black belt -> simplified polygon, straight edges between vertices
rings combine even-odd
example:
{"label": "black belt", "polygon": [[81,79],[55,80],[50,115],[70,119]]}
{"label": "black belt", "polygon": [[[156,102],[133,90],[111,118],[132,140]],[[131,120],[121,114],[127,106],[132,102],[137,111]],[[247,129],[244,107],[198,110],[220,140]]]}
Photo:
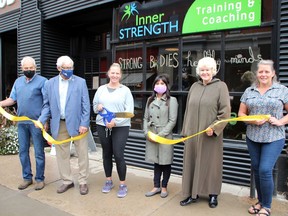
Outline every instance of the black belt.
{"label": "black belt", "polygon": [[65,121],[65,119],[60,119],[60,121]]}

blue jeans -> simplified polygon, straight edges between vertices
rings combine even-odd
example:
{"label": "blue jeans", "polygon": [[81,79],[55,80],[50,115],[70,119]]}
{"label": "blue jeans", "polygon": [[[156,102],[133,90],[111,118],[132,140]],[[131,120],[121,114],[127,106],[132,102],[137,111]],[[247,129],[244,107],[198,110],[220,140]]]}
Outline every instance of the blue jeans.
{"label": "blue jeans", "polygon": [[245,139],[247,143],[250,156],[252,168],[254,172],[256,188],[259,202],[264,206],[262,207],[271,208],[272,199],[274,186],[273,178],[272,174],[273,168],[283,148],[285,143],[285,139],[281,139],[270,143],[260,143],[254,142],[248,138]]}
{"label": "blue jeans", "polygon": [[22,173],[23,179],[27,181],[32,180],[33,175],[32,174],[31,168],[31,164],[29,152],[30,144],[30,138],[32,138],[33,146],[34,146],[34,150],[36,165],[36,170],[35,181],[40,182],[40,181],[44,181],[45,159],[44,146],[44,142],[41,130],[40,129],[35,127],[34,124],[18,124],[18,129],[19,151],[19,156],[22,167]]}

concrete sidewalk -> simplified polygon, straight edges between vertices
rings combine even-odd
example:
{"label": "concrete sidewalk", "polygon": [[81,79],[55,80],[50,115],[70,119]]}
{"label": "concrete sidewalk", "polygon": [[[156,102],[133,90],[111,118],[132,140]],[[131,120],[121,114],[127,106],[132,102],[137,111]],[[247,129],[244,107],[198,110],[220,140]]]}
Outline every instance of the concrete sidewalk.
{"label": "concrete sidewalk", "polygon": [[[162,198],[158,195],[148,198],[143,195],[153,187],[152,179],[153,177],[153,171],[149,170],[128,166],[127,175],[128,195],[124,198],[117,198],[118,178],[116,171],[113,172],[114,183],[116,187],[108,194],[102,194],[101,189],[105,180],[102,163],[101,149],[97,147],[97,152],[89,153],[90,161],[89,194],[84,196],[80,195],[77,180],[77,157],[72,157],[71,162],[75,176],[75,187],[62,194],[56,194],[57,187],[61,185],[61,181],[59,177],[55,156],[51,156],[48,151],[46,154],[46,166],[45,179],[46,185],[44,189],[40,191],[35,191],[33,185],[21,192],[16,188],[21,181],[21,169],[18,155],[6,156],[0,156],[0,216],[10,216],[17,215],[30,216],[47,215],[67,216],[71,215],[80,216],[98,216],[107,215],[111,216],[115,215],[122,216],[155,216],[194,215],[198,216],[211,215],[215,216],[226,215],[240,216],[249,215],[247,211],[248,207],[257,201],[249,198],[249,188],[226,184],[223,185],[218,207],[214,209],[208,208],[208,197],[200,197],[200,202],[183,207],[178,204],[182,200],[181,193],[181,177],[174,175],[172,176],[168,186],[169,194],[168,198]],[[279,216],[288,216],[288,201],[280,195],[273,199],[272,211],[272,215]],[[34,156],[32,151],[31,155],[33,168],[33,173],[35,169]]]}

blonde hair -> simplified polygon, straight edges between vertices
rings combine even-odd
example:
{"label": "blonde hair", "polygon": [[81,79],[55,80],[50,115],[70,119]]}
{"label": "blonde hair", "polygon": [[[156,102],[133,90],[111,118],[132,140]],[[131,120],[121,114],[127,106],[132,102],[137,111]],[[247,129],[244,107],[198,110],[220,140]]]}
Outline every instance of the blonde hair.
{"label": "blonde hair", "polygon": [[196,71],[197,75],[200,75],[200,67],[201,69],[204,65],[205,66],[211,69],[212,70],[212,74],[214,77],[217,73],[217,68],[215,59],[210,57],[205,57],[203,58],[198,61],[198,66],[197,64]]}
{"label": "blonde hair", "polygon": [[118,63],[112,63],[110,67],[109,68],[108,72],[106,73],[109,73],[112,67],[120,68],[119,69],[121,74],[122,74],[122,70],[120,64]]}

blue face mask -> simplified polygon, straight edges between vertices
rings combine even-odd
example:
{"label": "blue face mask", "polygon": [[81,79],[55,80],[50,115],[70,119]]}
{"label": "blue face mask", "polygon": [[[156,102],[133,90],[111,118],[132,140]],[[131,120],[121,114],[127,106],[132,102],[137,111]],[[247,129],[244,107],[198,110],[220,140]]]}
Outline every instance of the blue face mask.
{"label": "blue face mask", "polygon": [[66,70],[62,69],[61,72],[64,77],[65,75],[65,78],[69,79],[73,74],[73,70]]}

